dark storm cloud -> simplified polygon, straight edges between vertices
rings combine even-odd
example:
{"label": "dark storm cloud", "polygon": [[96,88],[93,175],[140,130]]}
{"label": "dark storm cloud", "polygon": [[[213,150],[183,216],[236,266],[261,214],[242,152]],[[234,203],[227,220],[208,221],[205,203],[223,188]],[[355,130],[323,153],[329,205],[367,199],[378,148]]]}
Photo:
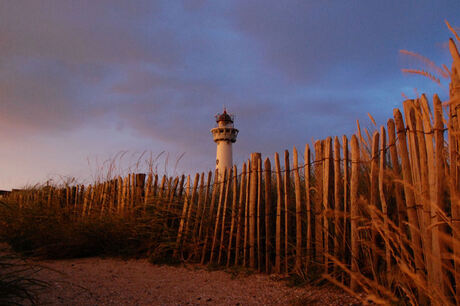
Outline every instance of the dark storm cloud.
{"label": "dark storm cloud", "polygon": [[193,170],[195,164],[212,168],[215,149],[209,130],[213,125],[213,115],[225,106],[236,115],[236,124],[240,132],[235,148],[235,161],[242,162],[252,150],[269,154],[296,146],[301,150],[310,139],[353,133],[357,119],[366,120],[368,111],[382,125],[402,100],[401,93],[413,94],[413,87],[427,88],[425,83],[401,75],[400,68],[407,63],[397,54],[400,48],[419,52],[437,61],[446,59],[443,45],[449,34],[442,22],[445,18],[458,25],[459,1],[278,1],[274,0],[246,1],[88,1],[31,1],[7,0],[0,3],[0,133],[3,138],[22,134],[51,135],[102,128],[112,129],[111,144],[120,141],[120,148],[127,149],[125,132],[146,145],[145,149],[156,149],[165,144],[187,153],[190,157],[184,169]]}
{"label": "dark storm cloud", "polygon": [[[334,71],[334,67],[347,64],[350,69],[362,70],[363,73],[372,72],[373,80],[394,72],[396,55],[400,48],[421,47],[431,55],[434,49],[434,44],[439,42],[438,38],[447,36],[442,24],[445,19],[456,20],[460,4],[453,1],[366,1],[331,1],[327,2],[301,1],[239,1],[235,8],[234,23],[242,32],[246,33],[259,44],[260,55],[264,57],[266,64],[274,66],[293,81],[303,81],[314,82],[323,78],[329,78]],[[433,37],[429,41],[426,37]]]}

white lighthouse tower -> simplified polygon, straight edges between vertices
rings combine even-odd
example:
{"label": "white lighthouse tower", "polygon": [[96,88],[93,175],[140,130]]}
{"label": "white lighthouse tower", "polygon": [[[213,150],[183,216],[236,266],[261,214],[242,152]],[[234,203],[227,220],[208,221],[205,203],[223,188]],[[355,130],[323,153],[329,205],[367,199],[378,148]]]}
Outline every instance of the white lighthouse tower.
{"label": "white lighthouse tower", "polygon": [[233,123],[234,117],[228,114],[224,107],[224,113],[215,115],[217,126],[211,130],[213,136],[214,142],[218,143],[217,144],[216,163],[216,169],[217,167],[220,176],[224,174],[224,169],[228,169],[232,168],[233,164],[232,155],[232,144],[236,142],[236,139],[239,131],[235,128]]}

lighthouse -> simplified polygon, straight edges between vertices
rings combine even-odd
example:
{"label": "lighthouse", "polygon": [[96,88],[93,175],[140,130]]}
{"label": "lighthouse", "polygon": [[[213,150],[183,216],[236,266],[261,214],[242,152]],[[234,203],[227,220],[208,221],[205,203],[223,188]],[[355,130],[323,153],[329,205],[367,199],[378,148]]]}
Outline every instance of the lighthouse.
{"label": "lighthouse", "polygon": [[238,129],[234,128],[234,117],[228,114],[225,108],[222,114],[215,115],[217,126],[211,130],[214,140],[217,144],[216,161],[216,169],[218,169],[219,175],[223,175],[225,169],[229,169],[233,166],[232,153],[232,144],[236,142],[236,140],[238,133]]}

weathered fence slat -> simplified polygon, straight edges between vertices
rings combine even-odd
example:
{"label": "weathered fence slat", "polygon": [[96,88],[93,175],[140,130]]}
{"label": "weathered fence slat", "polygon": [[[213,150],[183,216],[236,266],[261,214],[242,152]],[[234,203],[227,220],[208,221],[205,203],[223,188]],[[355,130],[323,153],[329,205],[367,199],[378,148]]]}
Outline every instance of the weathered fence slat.
{"label": "weathered fence slat", "polygon": [[294,145],[293,150],[293,169],[294,175],[295,197],[295,203],[296,213],[295,217],[296,231],[296,241],[295,264],[295,271],[301,271],[302,266],[301,262],[302,256],[302,213],[301,207],[302,205],[300,180],[298,160],[298,155],[296,147]]}
{"label": "weathered fence slat", "polygon": [[270,261],[271,247],[271,239],[270,222],[271,224],[270,215],[272,210],[271,205],[271,166],[269,158],[267,157],[264,162],[264,172],[265,194],[265,272],[270,274],[271,259]]}
{"label": "weathered fence slat", "polygon": [[[350,212],[351,234],[351,273],[357,273],[359,269],[358,266],[359,249],[358,216],[358,189],[359,171],[360,151],[357,137],[354,134],[351,139],[351,168],[350,191]],[[351,290],[357,290],[357,284],[355,278],[351,276],[350,286]]]}
{"label": "weathered fence slat", "polygon": [[280,258],[281,252],[281,209],[282,203],[281,174],[279,157],[278,153],[275,153],[276,180],[277,203],[276,216],[276,246],[275,267],[276,273],[281,273],[281,256]]}
{"label": "weathered fence slat", "polygon": [[244,207],[245,199],[244,201],[245,190],[246,182],[245,184],[246,174],[246,163],[243,163],[241,179],[240,180],[240,191],[238,205],[237,231],[236,233],[235,254],[235,265],[238,265],[239,262],[240,252],[241,231],[243,230],[242,225],[243,227],[243,220],[245,212]]}

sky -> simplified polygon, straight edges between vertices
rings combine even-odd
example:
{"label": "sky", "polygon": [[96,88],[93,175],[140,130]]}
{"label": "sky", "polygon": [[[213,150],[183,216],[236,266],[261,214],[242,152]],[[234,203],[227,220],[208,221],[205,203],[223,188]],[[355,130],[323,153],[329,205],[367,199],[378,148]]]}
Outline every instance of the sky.
{"label": "sky", "polygon": [[352,135],[356,130],[356,119],[365,127],[373,128],[367,113],[374,117],[378,125],[384,125],[395,107],[401,107],[403,100],[425,93],[430,97],[437,92],[444,100],[448,94],[448,82],[441,87],[423,77],[403,74],[401,68],[420,68],[418,61],[398,53],[402,49],[418,52],[439,64],[451,65],[447,44],[451,35],[444,23],[445,18],[455,27],[460,27],[460,1],[391,1],[361,1],[197,0],[178,1],[66,0],[0,0],[0,189],[21,188],[50,180],[56,183],[69,182],[72,178],[81,183],[89,183],[101,176],[137,171],[144,172],[151,166],[160,174],[176,175],[212,170],[215,166],[216,145],[209,130],[215,126],[214,115],[225,108],[235,116],[235,126],[240,132],[233,147],[234,163],[240,166],[252,152],[261,152],[264,159],[295,145],[302,153],[306,143],[330,136]]}

